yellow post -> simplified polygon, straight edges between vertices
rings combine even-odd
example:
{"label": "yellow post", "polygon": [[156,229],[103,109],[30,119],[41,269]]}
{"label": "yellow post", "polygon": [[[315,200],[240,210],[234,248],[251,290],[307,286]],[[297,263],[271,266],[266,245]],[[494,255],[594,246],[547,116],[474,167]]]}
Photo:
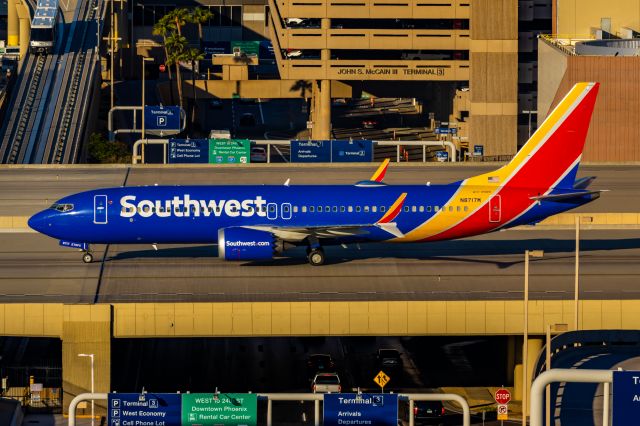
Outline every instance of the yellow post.
{"label": "yellow post", "polygon": [[17,7],[18,7],[18,0],[8,0],[8,28],[7,26],[8,33],[7,42],[8,46],[19,46],[19,27]]}

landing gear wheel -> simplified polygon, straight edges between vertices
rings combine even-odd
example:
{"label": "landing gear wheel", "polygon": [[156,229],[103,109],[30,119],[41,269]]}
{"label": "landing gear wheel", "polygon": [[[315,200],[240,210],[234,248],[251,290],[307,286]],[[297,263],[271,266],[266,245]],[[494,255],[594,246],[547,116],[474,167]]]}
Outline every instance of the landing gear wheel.
{"label": "landing gear wheel", "polygon": [[93,255],[90,253],[88,252],[84,254],[82,259],[84,263],[92,263],[93,259]]}
{"label": "landing gear wheel", "polygon": [[311,249],[308,254],[308,260],[311,265],[315,266],[319,266],[324,264],[325,260],[325,256],[324,252],[322,248],[314,248],[316,249]]}

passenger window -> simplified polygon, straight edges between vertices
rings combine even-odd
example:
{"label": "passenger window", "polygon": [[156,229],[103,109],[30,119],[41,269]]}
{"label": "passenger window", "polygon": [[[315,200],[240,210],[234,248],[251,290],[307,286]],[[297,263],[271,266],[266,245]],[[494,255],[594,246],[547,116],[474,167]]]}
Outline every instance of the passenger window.
{"label": "passenger window", "polygon": [[416,206],[412,206],[411,209],[412,213],[414,213],[418,210],[416,210]]}
{"label": "passenger window", "polygon": [[468,206],[464,206],[464,211],[467,212],[468,210]]}
{"label": "passenger window", "polygon": [[369,212],[369,206],[364,206],[364,212],[367,213]]}
{"label": "passenger window", "polygon": [[317,212],[320,213],[322,212],[322,206],[318,206],[317,208]]}
{"label": "passenger window", "polygon": [[431,212],[432,209],[431,206],[427,206],[426,209],[427,212]]}
{"label": "passenger window", "polygon": [[409,212],[409,207],[408,206],[404,206],[404,212]]}
{"label": "passenger window", "polygon": [[273,205],[269,206],[269,212],[275,212],[275,207],[276,206]]}
{"label": "passenger window", "polygon": [[438,212],[440,208],[438,207],[440,206],[434,206],[434,211],[437,212]]}
{"label": "passenger window", "polygon": [[381,206],[380,209],[381,212],[385,212],[386,211],[386,207],[385,206]]}
{"label": "passenger window", "polygon": [[352,206],[348,206],[348,212],[353,212],[353,207]]}
{"label": "passenger window", "polygon": [[461,206],[457,206],[456,208],[457,212],[460,212],[461,210]]}
{"label": "passenger window", "polygon": [[377,206],[372,206],[372,212],[375,212],[373,213],[377,212]]}
{"label": "passenger window", "polygon": [[338,207],[337,206],[333,206],[332,210],[334,213],[338,211]]}
{"label": "passenger window", "polygon": [[301,209],[302,213],[306,213],[307,212],[307,208],[306,206],[302,206]]}
{"label": "passenger window", "polygon": [[424,206],[419,206],[419,212],[424,212]]}
{"label": "passenger window", "polygon": [[449,206],[449,212],[453,212],[453,206]]}
{"label": "passenger window", "polygon": [[341,206],[340,208],[340,212],[343,213],[345,212],[345,206]]}
{"label": "passenger window", "polygon": [[293,212],[296,213],[298,212],[298,206],[293,206]]}
{"label": "passenger window", "polygon": [[289,207],[288,205],[284,205],[283,208],[283,212],[288,213],[289,211]]}
{"label": "passenger window", "polygon": [[356,206],[356,212],[360,212],[361,211],[361,207],[360,206]]}
{"label": "passenger window", "polygon": [[315,210],[314,206],[309,206],[309,212],[314,213],[315,211]]}
{"label": "passenger window", "polygon": [[330,206],[325,206],[325,212],[330,212]]}

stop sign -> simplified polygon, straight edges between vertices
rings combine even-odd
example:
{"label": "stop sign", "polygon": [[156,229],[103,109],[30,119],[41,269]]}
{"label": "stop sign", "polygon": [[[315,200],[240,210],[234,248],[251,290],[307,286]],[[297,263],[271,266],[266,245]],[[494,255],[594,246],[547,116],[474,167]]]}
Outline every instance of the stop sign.
{"label": "stop sign", "polygon": [[511,399],[511,395],[508,389],[500,388],[502,389],[497,390],[495,394],[495,401],[499,404],[503,404],[501,405],[507,404],[509,403]]}

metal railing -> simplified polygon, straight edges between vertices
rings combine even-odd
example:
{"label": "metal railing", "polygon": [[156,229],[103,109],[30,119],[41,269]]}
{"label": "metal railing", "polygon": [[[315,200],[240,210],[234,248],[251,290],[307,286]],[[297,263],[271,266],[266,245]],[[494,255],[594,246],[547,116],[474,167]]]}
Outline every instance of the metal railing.
{"label": "metal railing", "polygon": [[540,34],[537,36],[547,44],[571,56],[576,56],[575,49],[575,43],[581,41],[593,40],[594,36],[583,34]]}
{"label": "metal railing", "polygon": [[[427,162],[427,147],[431,146],[448,148],[451,162],[457,162],[457,151],[455,146],[452,142],[448,141],[375,141],[374,139],[373,143],[379,146],[396,146],[396,161],[401,163],[402,157],[402,146],[422,146],[422,162]],[[168,160],[167,155],[167,148],[169,141],[166,139],[140,139],[134,143],[132,151],[132,164],[145,164],[145,145],[163,145],[163,163],[167,164]],[[257,145],[266,146],[266,159],[267,163],[271,163],[271,146],[289,146],[292,141],[284,140],[251,140]],[[112,115],[109,115],[110,120]]]}
{"label": "metal railing", "polygon": [[[256,396],[267,400],[267,417],[266,422],[267,426],[273,426],[273,401],[314,401],[314,426],[320,426],[320,403],[324,398],[324,394],[308,393],[261,393]],[[463,426],[470,426],[470,409],[467,400],[458,394],[448,394],[434,393],[432,394],[398,394],[398,397],[408,399],[410,404],[409,417],[410,425],[413,426],[414,422],[414,413],[413,411],[414,401],[455,401],[462,407],[463,413]],[[69,421],[68,426],[76,426],[76,411],[79,403],[83,401],[108,400],[108,393],[83,393],[74,397],[69,406]]]}

